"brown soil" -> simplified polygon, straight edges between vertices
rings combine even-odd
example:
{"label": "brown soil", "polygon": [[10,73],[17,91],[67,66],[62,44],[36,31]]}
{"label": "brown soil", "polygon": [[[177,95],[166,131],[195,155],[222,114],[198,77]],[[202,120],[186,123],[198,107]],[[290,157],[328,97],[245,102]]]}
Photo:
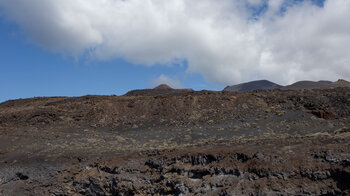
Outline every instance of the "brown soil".
{"label": "brown soil", "polygon": [[283,91],[279,90],[244,93],[202,91],[198,92],[177,92],[164,94],[157,91],[144,95],[130,96],[98,96],[37,98],[8,101],[0,104],[0,195],[186,195],[242,195],[350,195],[350,126],[350,91],[347,87],[327,90]]}

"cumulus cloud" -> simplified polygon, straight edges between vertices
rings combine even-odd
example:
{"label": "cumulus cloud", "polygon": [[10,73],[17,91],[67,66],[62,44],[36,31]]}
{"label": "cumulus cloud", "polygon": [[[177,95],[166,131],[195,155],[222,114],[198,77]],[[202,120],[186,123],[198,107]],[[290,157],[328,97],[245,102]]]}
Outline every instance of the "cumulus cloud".
{"label": "cumulus cloud", "polygon": [[155,78],[151,80],[150,84],[152,88],[162,84],[166,84],[173,88],[178,89],[184,88],[184,86],[178,79],[167,76],[163,74],[159,75],[161,76]]}
{"label": "cumulus cloud", "polygon": [[[322,79],[334,80],[341,77],[350,79],[350,58],[349,54],[350,36],[350,24],[347,20],[350,16],[350,0],[326,0],[322,8],[307,0],[292,4],[287,0],[223,0],[219,1],[213,0],[76,0],[0,0],[1,15],[7,19],[17,23],[28,36],[31,41],[49,50],[56,52],[62,52],[77,57],[87,57],[96,60],[107,60],[115,58],[122,58],[133,63],[151,66],[155,64],[166,64],[181,60],[188,62],[188,72],[200,73],[206,80],[219,84],[233,84],[239,82],[264,78],[284,84],[303,79],[317,80]],[[254,12],[259,9],[266,7],[259,14]],[[254,14],[259,16],[252,19]]]}

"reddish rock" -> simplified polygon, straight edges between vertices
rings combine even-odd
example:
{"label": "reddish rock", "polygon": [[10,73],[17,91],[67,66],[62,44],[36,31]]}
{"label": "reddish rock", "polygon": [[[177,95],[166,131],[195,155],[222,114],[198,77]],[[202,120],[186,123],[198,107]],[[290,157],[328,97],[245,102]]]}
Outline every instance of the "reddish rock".
{"label": "reddish rock", "polygon": [[153,89],[159,90],[162,89],[174,89],[169,86],[165,84],[162,84],[158,86]]}
{"label": "reddish rock", "polygon": [[312,114],[318,117],[318,118],[322,118],[326,120],[334,120],[335,118],[335,114],[334,114],[331,112],[323,110],[308,110],[304,112],[311,114]]}

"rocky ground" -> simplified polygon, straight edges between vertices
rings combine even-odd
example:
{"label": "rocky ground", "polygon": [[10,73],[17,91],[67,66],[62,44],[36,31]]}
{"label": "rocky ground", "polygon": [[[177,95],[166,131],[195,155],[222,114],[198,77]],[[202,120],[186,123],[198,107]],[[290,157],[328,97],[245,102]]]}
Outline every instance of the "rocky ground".
{"label": "rocky ground", "polygon": [[150,93],[127,96],[94,96],[37,98],[8,101],[0,104],[0,195],[173,195],[350,195],[350,91],[347,87],[327,90],[282,91],[278,90],[243,93],[202,91],[198,92],[185,92],[159,95]]}

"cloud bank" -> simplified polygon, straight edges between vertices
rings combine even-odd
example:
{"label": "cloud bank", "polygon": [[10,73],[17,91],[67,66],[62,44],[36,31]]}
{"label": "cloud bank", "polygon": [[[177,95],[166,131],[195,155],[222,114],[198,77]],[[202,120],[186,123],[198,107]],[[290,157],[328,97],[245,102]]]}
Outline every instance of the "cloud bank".
{"label": "cloud bank", "polygon": [[188,64],[188,72],[200,73],[209,82],[226,85],[244,81],[264,78],[284,84],[303,79],[309,79],[313,80],[324,79],[334,80],[338,78],[350,78],[350,24],[348,20],[350,16],[350,0],[326,0],[323,6],[319,6],[309,0],[299,1],[292,3],[288,0],[199,0],[49,0],[0,0],[0,15],[8,20],[18,24],[31,41],[53,52],[60,52],[77,57],[99,60],[108,60],[116,58],[121,58],[133,63],[150,66],[156,64],[169,64],[185,60]]}

